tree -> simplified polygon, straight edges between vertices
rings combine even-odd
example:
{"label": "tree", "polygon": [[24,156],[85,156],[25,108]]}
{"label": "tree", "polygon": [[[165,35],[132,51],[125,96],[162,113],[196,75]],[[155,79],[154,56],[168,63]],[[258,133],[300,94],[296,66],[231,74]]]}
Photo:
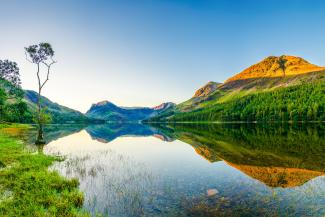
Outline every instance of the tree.
{"label": "tree", "polygon": [[285,75],[286,65],[285,67],[287,60],[286,61],[285,56],[281,56],[279,60],[279,65],[283,72],[283,77],[285,77]]}
{"label": "tree", "polygon": [[1,84],[2,88],[4,88],[7,92],[7,97],[8,99],[15,98],[22,98],[23,96],[23,92],[20,85],[21,85],[19,70],[17,63],[12,61],[6,60],[0,60],[0,78],[3,82]]}
{"label": "tree", "polygon": [[[0,60],[0,117],[0,121],[7,121],[16,120],[24,118],[23,115],[26,112],[27,108],[26,106],[23,106],[24,102],[21,101],[24,95],[24,93],[20,86],[21,84],[19,69],[17,63],[12,61],[6,60]],[[19,109],[20,113],[12,113],[12,108],[16,107],[19,105],[21,109]]]}
{"label": "tree", "polygon": [[5,115],[5,109],[4,109],[6,97],[6,91],[5,93],[4,89],[0,88],[0,124],[3,120]]}
{"label": "tree", "polygon": [[16,62],[14,62],[7,60],[0,60],[0,78],[8,81],[13,85],[17,87],[20,87],[21,83],[20,78],[19,69]]}
{"label": "tree", "polygon": [[[37,143],[42,144],[40,143],[45,143],[43,136],[43,126],[44,122],[43,119],[44,113],[42,109],[41,100],[41,96],[42,90],[45,85],[49,80],[50,73],[51,67],[57,61],[53,61],[54,51],[49,43],[40,43],[37,45],[32,45],[28,47],[25,47],[25,49],[26,59],[37,66],[37,71],[36,71],[38,82],[38,100],[37,105],[38,103],[37,122],[38,122],[39,130],[37,141]],[[46,70],[46,76],[44,80],[42,82],[41,77],[41,65],[45,66]]]}

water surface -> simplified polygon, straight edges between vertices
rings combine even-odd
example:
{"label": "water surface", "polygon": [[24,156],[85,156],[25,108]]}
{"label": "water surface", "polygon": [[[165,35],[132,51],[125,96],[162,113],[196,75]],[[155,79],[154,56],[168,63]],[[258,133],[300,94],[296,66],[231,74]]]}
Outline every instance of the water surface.
{"label": "water surface", "polygon": [[111,216],[259,216],[323,216],[325,212],[325,145],[324,126],[317,125],[305,126],[271,126],[241,125],[187,125],[151,126],[136,124],[110,124],[89,126],[83,128],[47,131],[51,137],[50,142],[44,148],[44,153],[65,156],[67,160],[54,164],[51,169],[57,170],[63,175],[70,178],[75,177],[80,180],[80,188],[85,194],[84,208],[94,214],[101,214]]}

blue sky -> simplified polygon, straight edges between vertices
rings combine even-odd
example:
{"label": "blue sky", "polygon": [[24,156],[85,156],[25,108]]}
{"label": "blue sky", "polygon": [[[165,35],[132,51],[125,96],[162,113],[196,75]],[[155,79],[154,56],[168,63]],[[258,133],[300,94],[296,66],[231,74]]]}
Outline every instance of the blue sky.
{"label": "blue sky", "polygon": [[43,41],[51,42],[55,50],[58,62],[53,68],[52,76],[44,91],[44,95],[59,103],[85,112],[93,102],[108,100],[122,106],[154,106],[166,101],[181,102],[191,97],[196,89],[211,80],[221,82],[267,56],[284,54],[300,56],[315,64],[325,66],[325,45],[324,41],[325,29],[325,2],[309,0],[258,0],[252,1],[229,0],[221,1],[187,0],[130,0],[48,1],[1,0],[0,27],[0,59],[9,59],[19,62],[24,88],[36,90],[35,68],[25,60],[23,47]]}

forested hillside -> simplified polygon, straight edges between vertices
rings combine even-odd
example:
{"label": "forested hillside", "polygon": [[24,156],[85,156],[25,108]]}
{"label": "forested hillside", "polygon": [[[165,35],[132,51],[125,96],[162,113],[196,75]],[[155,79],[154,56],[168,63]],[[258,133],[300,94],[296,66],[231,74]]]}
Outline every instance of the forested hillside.
{"label": "forested hillside", "polygon": [[213,105],[209,107],[188,112],[183,112],[171,111],[163,116],[152,118],[151,121],[175,121],[179,122],[204,121],[241,121],[250,122],[257,121],[261,122],[270,121],[325,121],[325,82],[315,82],[317,83],[305,84],[285,88],[281,88],[274,91],[264,92],[254,94],[250,94],[241,98]]}

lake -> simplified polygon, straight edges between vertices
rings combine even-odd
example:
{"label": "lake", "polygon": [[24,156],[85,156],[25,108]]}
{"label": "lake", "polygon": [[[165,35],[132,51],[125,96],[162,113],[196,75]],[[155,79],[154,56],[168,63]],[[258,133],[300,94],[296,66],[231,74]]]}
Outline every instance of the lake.
{"label": "lake", "polygon": [[159,125],[151,126],[139,124],[108,124],[106,125],[78,126],[57,126],[48,128],[45,133],[48,144],[41,148],[45,154],[65,156],[65,160],[56,163],[50,168],[69,178],[78,178],[80,182],[80,189],[85,195],[84,208],[94,215],[99,214],[117,217],[122,216],[323,216],[325,212],[325,125],[270,125],[266,126],[242,124],[207,124]]}

